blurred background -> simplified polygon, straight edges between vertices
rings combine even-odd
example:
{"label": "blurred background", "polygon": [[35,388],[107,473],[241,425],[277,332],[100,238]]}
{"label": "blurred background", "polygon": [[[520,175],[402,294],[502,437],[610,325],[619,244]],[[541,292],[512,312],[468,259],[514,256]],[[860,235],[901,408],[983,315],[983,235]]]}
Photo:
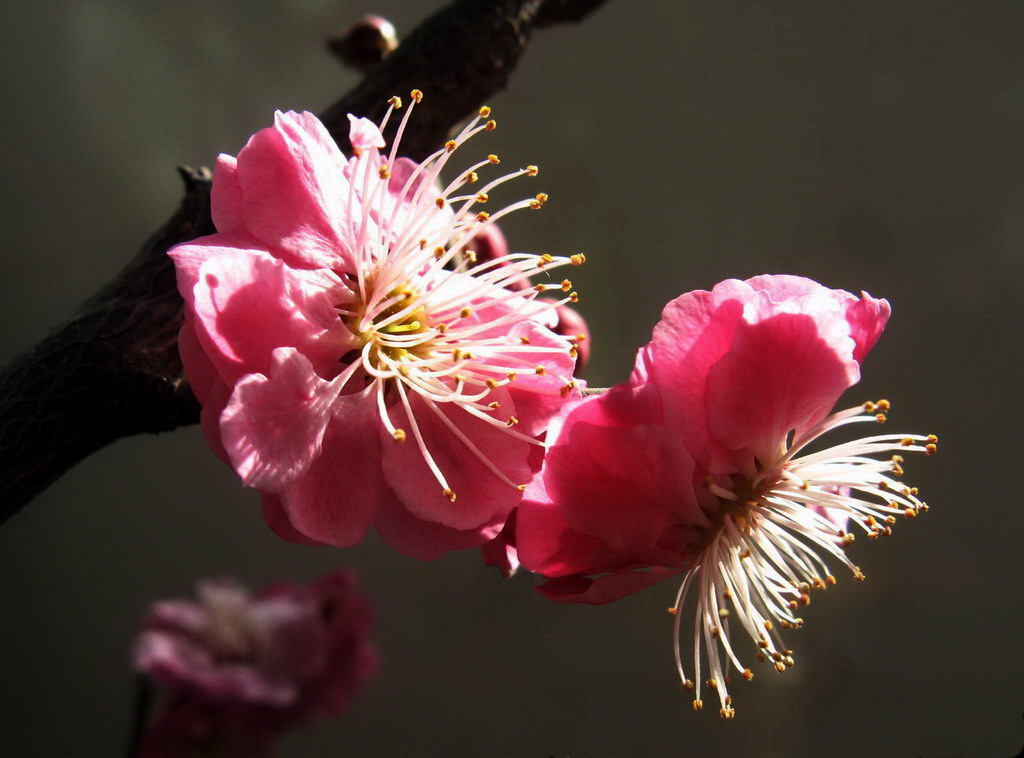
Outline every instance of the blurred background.
{"label": "blurred background", "polygon": [[[538,163],[550,201],[544,213],[515,215],[503,226],[513,249],[589,255],[575,279],[594,338],[591,385],[623,381],[666,302],[684,291],[761,273],[794,273],[890,299],[895,313],[849,403],[885,396],[894,402],[891,429],[940,434],[940,455],[908,459],[907,481],[920,487],[933,510],[884,541],[859,541],[850,549],[869,581],[841,581],[806,612],[807,626],[786,639],[797,652],[796,668],[737,687],[737,719],[726,724],[711,710],[697,715],[677,683],[671,653],[670,582],[605,607],[559,606],[537,596],[527,575],[505,580],[472,550],[426,564],[388,551],[375,536],[350,550],[304,548],[275,539],[262,523],[257,500],[207,448],[198,428],[120,441],[78,466],[0,530],[0,756],[111,756],[122,750],[132,699],[131,641],[151,600],[191,594],[198,577],[230,575],[255,586],[277,579],[304,581],[342,565],[354,569],[375,603],[382,674],[345,718],[297,733],[282,745],[285,756],[815,756],[1014,757],[1024,742],[1024,658],[1020,555],[1023,523],[1020,441],[1024,258],[1024,4],[1009,2],[722,0],[613,0],[580,26],[538,31],[507,91],[491,102],[501,126],[478,150],[499,152],[508,164]],[[211,164],[217,153],[237,151],[277,108],[322,110],[358,80],[325,53],[323,42],[368,11],[381,13],[405,33],[443,3],[431,1],[251,0],[40,0],[0,5],[3,182],[0,239],[0,362],[27,348],[112,276],[176,207],[182,192],[175,164]]]}

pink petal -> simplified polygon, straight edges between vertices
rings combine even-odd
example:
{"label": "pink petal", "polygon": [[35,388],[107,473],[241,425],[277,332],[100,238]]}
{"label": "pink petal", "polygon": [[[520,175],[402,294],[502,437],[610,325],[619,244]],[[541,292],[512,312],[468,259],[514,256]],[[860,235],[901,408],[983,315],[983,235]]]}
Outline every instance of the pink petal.
{"label": "pink petal", "polygon": [[[506,433],[503,427],[495,427],[450,404],[437,404],[438,409],[486,458],[492,462],[511,480],[512,485],[499,479],[439,417],[419,395],[412,395],[410,404],[426,446],[458,499],[452,503],[443,493],[443,489],[429,469],[415,439],[410,421],[403,407],[396,403],[389,410],[392,424],[406,431],[406,442],[396,443],[382,427],[382,446],[385,477],[394,492],[415,517],[428,521],[434,521],[460,531],[473,529],[500,517],[504,518],[520,501],[521,493],[514,485],[527,482],[531,475],[528,459],[531,445]],[[500,400],[501,394],[491,393]]]}
{"label": "pink petal", "polygon": [[382,505],[375,518],[374,526],[388,545],[394,550],[421,560],[436,560],[449,551],[478,547],[494,539],[504,525],[504,516],[472,529],[457,530],[436,522],[421,520],[412,515],[403,504],[396,499],[388,499]]}
{"label": "pink petal", "polygon": [[213,221],[218,232],[222,234],[233,233],[246,235],[247,231],[243,216],[242,188],[237,173],[237,162],[235,157],[225,154],[220,154],[215,165],[211,194],[211,209]]}
{"label": "pink petal", "polygon": [[829,411],[842,393],[858,379],[859,374],[856,363],[846,361],[835,349],[819,335],[818,326],[812,317],[804,314],[782,314],[753,325],[739,324],[730,351],[709,370],[707,378],[706,401],[709,427],[717,440],[730,449],[749,451],[763,462],[774,460],[789,431]]}
{"label": "pink petal", "polygon": [[383,482],[378,434],[379,420],[372,386],[359,393],[341,396],[335,401],[332,418],[323,439],[321,453],[305,474],[281,493],[282,504],[294,529],[310,538],[338,547],[347,547],[355,544],[363,538],[382,502],[395,497]]}
{"label": "pink petal", "polygon": [[270,376],[250,374],[238,382],[221,417],[221,435],[232,464],[245,485],[273,493],[278,492],[304,474],[320,452],[322,439],[337,391],[330,383],[319,378],[306,358],[292,348],[279,348],[273,352]]}
{"label": "pink petal", "polygon": [[306,356],[321,375],[329,376],[337,372],[338,358],[346,352],[354,338],[342,324],[327,293],[308,285],[303,276],[261,250],[235,249],[208,259],[200,266],[194,301],[197,334],[204,349],[226,382],[233,383],[246,374],[268,372],[272,350],[279,347],[294,347]]}
{"label": "pink petal", "polygon": [[212,392],[215,383],[223,383],[215,367],[206,354],[199,341],[195,328],[193,312],[186,308],[184,323],[179,333],[178,346],[185,372],[192,390],[201,405],[205,406]]}
{"label": "pink petal", "polygon": [[544,596],[557,602],[568,603],[584,603],[600,605],[615,601],[678,574],[681,570],[655,567],[649,571],[632,571],[613,573],[594,579],[577,576],[550,579],[536,588]]}
{"label": "pink petal", "polygon": [[734,465],[732,452],[726,449],[710,432],[704,398],[708,371],[730,347],[736,326],[742,314],[743,306],[737,301],[725,303],[718,307],[709,292],[697,291],[681,296],[667,305],[648,345],[639,352],[634,376],[641,377],[648,372],[664,403],[665,422],[677,430],[691,453],[702,466],[712,471],[728,472]]}
{"label": "pink petal", "polygon": [[262,498],[262,511],[264,519],[272,531],[279,537],[289,542],[311,546],[320,546],[325,544],[308,537],[296,529],[292,524],[278,496],[263,493]]}
{"label": "pink petal", "polygon": [[608,425],[602,395],[584,401],[572,410],[553,445],[549,447],[541,475],[550,498],[559,505],[569,524],[574,530],[599,538],[614,550],[625,552],[639,551],[656,544],[665,530],[678,523],[702,524],[705,520],[698,507],[694,487],[694,464],[681,439],[669,428],[659,424],[644,424],[628,427]]}
{"label": "pink petal", "polygon": [[345,204],[348,194],[348,183],[344,176],[345,160],[328,133],[311,113],[277,112],[275,116],[275,125],[257,132],[238,155],[237,170],[242,191],[245,225],[249,231],[295,267],[330,268],[339,263],[343,254],[340,233],[346,219]]}
{"label": "pink petal", "polygon": [[850,302],[846,311],[846,316],[850,326],[851,335],[856,343],[853,357],[858,363],[862,363],[867,354],[873,347],[884,329],[891,312],[890,304],[886,300],[872,298],[867,292],[862,292],[861,297]]}
{"label": "pink petal", "polygon": [[384,148],[386,143],[377,125],[368,119],[348,114],[350,125],[349,139],[352,146],[356,151],[369,148]]}
{"label": "pink petal", "polygon": [[223,444],[220,429],[220,422],[221,416],[231,396],[232,388],[222,381],[214,382],[203,406],[200,416],[200,424],[211,450],[222,460],[229,465],[231,465],[229,456]]}

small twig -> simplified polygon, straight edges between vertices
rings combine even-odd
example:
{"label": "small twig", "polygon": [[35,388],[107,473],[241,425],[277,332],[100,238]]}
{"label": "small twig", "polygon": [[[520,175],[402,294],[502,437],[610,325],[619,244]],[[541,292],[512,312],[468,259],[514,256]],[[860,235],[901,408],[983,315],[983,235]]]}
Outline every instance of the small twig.
{"label": "small twig", "polygon": [[135,680],[135,684],[131,719],[125,753],[126,758],[138,758],[142,742],[149,720],[154,698],[154,691],[148,676],[139,673]]}

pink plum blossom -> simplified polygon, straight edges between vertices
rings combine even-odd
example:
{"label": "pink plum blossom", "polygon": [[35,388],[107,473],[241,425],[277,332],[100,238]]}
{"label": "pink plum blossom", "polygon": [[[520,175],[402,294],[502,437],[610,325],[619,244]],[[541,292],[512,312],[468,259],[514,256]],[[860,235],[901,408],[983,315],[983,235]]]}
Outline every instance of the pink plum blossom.
{"label": "pink plum blossom", "polygon": [[[756,657],[782,672],[793,663],[792,652],[782,642],[779,629],[803,625],[795,611],[810,601],[810,590],[836,582],[821,556],[828,556],[846,566],[858,580],[864,576],[842,550],[853,538],[848,521],[872,537],[889,534],[897,516],[912,518],[927,508],[914,489],[900,483],[904,451],[935,452],[935,437],[884,433],[822,449],[818,438],[842,425],[883,422],[890,403],[883,400],[832,413],[841,394],[859,380],[861,363],[885,326],[890,310],[887,301],[826,288],[810,280],[791,276],[761,276],[747,281],[727,280],[711,290],[687,293],[667,305],[649,343],[639,351],[630,381],[574,404],[552,422],[542,469],[530,484],[517,514],[515,542],[521,565],[548,578],[539,591],[558,602],[606,603],[673,576],[685,574],[674,604],[676,665],[686,689],[696,689],[695,707],[700,708],[702,648],[709,672],[707,685],[718,692],[723,718],[734,716],[727,675],[732,665],[748,680],[754,672],[741,662],[731,631],[747,633],[756,646]],[[697,594],[692,673],[683,662],[679,636],[683,606],[690,590]]]}
{"label": "pink plum blossom", "polygon": [[373,618],[369,602],[357,593],[352,577],[341,571],[324,576],[307,586],[273,585],[254,595],[231,581],[210,581],[199,583],[197,601],[177,600],[155,603],[145,623],[135,649],[135,667],[168,693],[168,701],[144,739],[144,755],[179,755],[182,746],[218,745],[219,754],[251,754],[266,749],[282,732],[315,716],[337,716],[347,710],[355,694],[377,669],[377,657],[369,638]]}
{"label": "pink plum blossom", "polygon": [[[430,560],[449,550],[478,546],[498,535],[532,473],[528,460],[551,416],[579,391],[572,376],[577,347],[554,331],[556,308],[576,299],[570,280],[551,277],[552,268],[583,263],[584,257],[506,253],[483,262],[467,244],[497,220],[517,209],[539,209],[548,197],[542,193],[489,213],[481,209],[496,188],[513,178],[538,174],[534,165],[485,181],[479,174],[501,162],[493,154],[461,170],[451,183],[439,184],[440,173],[468,139],[495,127],[486,107],[440,150],[419,164],[399,156],[399,141],[414,107],[407,108],[389,151],[381,132],[402,103],[394,97],[381,125],[350,116],[352,158],[346,159],[317,118],[309,113],[276,113],[274,125],[255,134],[237,156],[220,155],[214,175],[211,206],[217,233],[171,249],[187,311],[179,343],[187,375],[202,406],[202,424],[211,447],[235,469],[244,484],[262,491],[265,520],[278,534],[294,541],[350,547],[373,525],[394,549]],[[546,292],[558,293],[555,302],[537,297]]]}

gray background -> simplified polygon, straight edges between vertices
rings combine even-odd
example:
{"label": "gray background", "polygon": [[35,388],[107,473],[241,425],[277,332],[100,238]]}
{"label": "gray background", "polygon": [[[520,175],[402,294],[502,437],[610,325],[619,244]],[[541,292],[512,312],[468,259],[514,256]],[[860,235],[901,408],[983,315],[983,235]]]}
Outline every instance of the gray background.
{"label": "gray background", "polygon": [[[231,574],[255,585],[283,577],[303,581],[341,565],[353,567],[376,602],[383,672],[345,719],[315,726],[285,742],[285,755],[434,756],[988,756],[1015,756],[1024,740],[1021,623],[1021,286],[1024,281],[1024,72],[1020,49],[1024,8],[1019,2],[693,0],[684,3],[614,0],[583,25],[537,34],[507,92],[491,101],[501,126],[478,150],[499,152],[512,164],[538,163],[551,201],[543,214],[522,214],[504,227],[515,249],[587,253],[591,262],[576,278],[598,354],[588,377],[595,386],[623,380],[666,300],[731,276],[791,272],[891,299],[895,315],[849,402],[884,396],[894,401],[891,428],[941,434],[940,456],[910,460],[907,474],[932,504],[932,512],[879,543],[859,542],[851,549],[869,581],[842,580],[805,613],[809,625],[791,636],[799,664],[783,677],[764,676],[738,689],[738,719],[722,724],[713,711],[695,715],[677,684],[671,658],[668,583],[605,607],[557,606],[535,595],[528,576],[505,581],[470,551],[425,564],[388,551],[375,537],[348,551],[303,548],[276,540],[262,524],[257,501],[207,449],[197,428],[121,441],[79,465],[0,532],[0,756],[109,756],[121,749],[131,695],[130,646],[139,618],[155,598],[188,594],[199,576]],[[321,109],[356,81],[323,53],[321,41],[367,10],[381,11],[405,31],[440,4],[381,0],[378,5],[323,0],[43,1],[0,5],[4,173],[0,235],[0,361],[29,346],[111,276],[173,209],[181,193],[174,163],[210,163],[218,151],[235,152],[277,107]]]}

